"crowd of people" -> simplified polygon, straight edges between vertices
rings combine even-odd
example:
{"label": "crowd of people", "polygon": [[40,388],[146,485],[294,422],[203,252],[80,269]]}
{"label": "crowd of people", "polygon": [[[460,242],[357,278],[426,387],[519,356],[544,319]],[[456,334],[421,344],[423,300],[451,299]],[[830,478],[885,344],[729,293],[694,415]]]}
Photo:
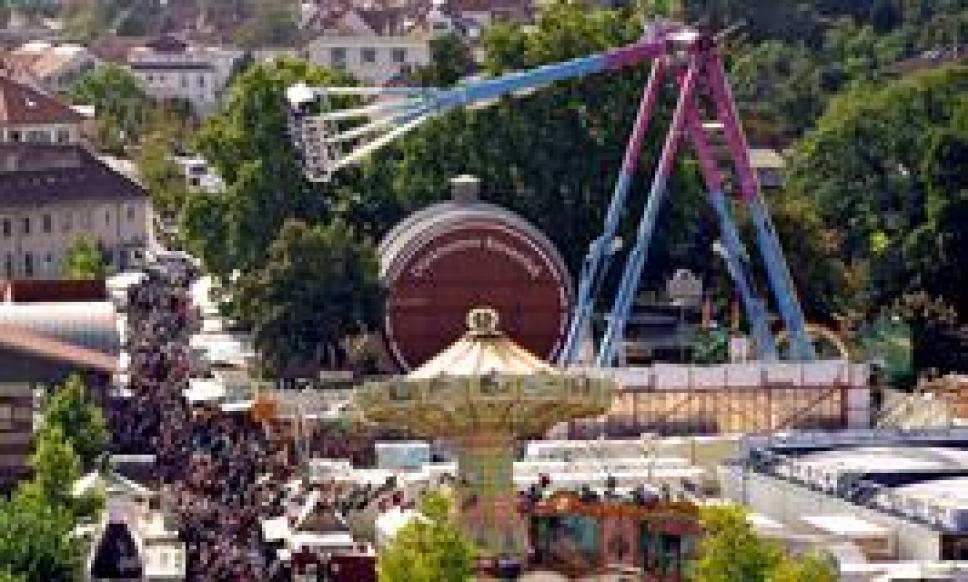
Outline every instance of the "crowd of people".
{"label": "crowd of people", "polygon": [[259,425],[243,414],[229,414],[189,406],[181,396],[189,377],[189,341],[193,318],[186,281],[155,272],[129,293],[128,316],[131,361],[129,394],[113,403],[108,412],[115,453],[155,455],[155,468],[162,492],[162,504],[175,520],[182,539],[187,543],[187,579],[208,580],[258,581],[271,579],[278,570],[274,554],[265,551],[260,538],[260,520],[277,514],[281,495],[274,488],[289,467],[288,447],[268,440]]}

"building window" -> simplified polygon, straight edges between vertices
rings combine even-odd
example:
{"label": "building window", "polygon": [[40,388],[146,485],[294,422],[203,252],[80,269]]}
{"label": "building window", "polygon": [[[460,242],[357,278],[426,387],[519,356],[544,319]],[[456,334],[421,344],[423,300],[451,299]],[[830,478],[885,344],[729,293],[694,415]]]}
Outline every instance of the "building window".
{"label": "building window", "polygon": [[0,430],[9,431],[13,429],[13,405],[0,405]]}
{"label": "building window", "polygon": [[62,223],[62,231],[66,233],[71,231],[72,227],[72,212],[66,211],[63,216]]}
{"label": "building window", "polygon": [[10,218],[4,218],[2,221],[2,233],[5,238],[9,238],[12,234],[12,224]]}
{"label": "building window", "polygon": [[406,62],[407,52],[405,48],[393,48],[391,54],[392,62],[394,63],[401,64]]}
{"label": "building window", "polygon": [[26,277],[32,277],[34,272],[33,258],[31,253],[25,253],[24,258],[24,273]]}
{"label": "building window", "polygon": [[7,253],[5,259],[4,269],[6,279],[13,279],[13,261],[14,261],[12,253]]}
{"label": "building window", "polygon": [[127,220],[130,222],[134,221],[136,216],[136,211],[134,206],[128,206],[126,210],[127,216]]}
{"label": "building window", "polygon": [[23,234],[25,235],[29,235],[30,233],[30,218],[28,217],[24,217],[23,220]]}
{"label": "building window", "polygon": [[46,143],[50,141],[50,133],[47,131],[36,130],[32,130],[27,132],[27,141],[31,143]]}
{"label": "building window", "polygon": [[57,135],[56,139],[58,144],[65,144],[70,142],[70,131],[67,129],[57,129]]}
{"label": "building window", "polygon": [[8,135],[9,135],[9,141],[14,142],[20,142],[21,140],[21,132],[19,131],[10,131]]}
{"label": "building window", "polygon": [[197,81],[198,87],[203,88],[207,85],[206,84],[205,76],[200,74],[198,77]]}
{"label": "building window", "polygon": [[44,214],[42,217],[42,229],[45,234],[50,234],[52,230],[52,218],[50,214]]}
{"label": "building window", "polygon": [[53,268],[52,270],[53,262],[53,258],[51,254],[47,253],[44,259],[44,271],[49,274],[53,274]]}
{"label": "building window", "polygon": [[187,75],[183,74],[181,76],[180,83],[182,88],[188,88],[189,84],[189,80]]}
{"label": "building window", "polygon": [[361,59],[363,63],[371,64],[376,62],[376,48],[362,48],[361,51]]}
{"label": "building window", "polygon": [[346,59],[347,53],[346,48],[340,47],[335,47],[330,49],[330,55],[331,65],[336,68],[344,68],[346,65]]}
{"label": "building window", "polygon": [[105,225],[108,226],[110,225],[111,221],[110,211],[108,210],[106,211],[105,212]]}

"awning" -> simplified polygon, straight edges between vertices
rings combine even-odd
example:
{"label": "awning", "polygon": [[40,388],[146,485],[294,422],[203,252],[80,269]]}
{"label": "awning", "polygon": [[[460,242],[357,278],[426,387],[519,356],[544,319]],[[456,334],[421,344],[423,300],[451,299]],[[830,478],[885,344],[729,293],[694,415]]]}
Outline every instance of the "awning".
{"label": "awning", "polygon": [[184,398],[191,404],[202,402],[211,402],[218,401],[224,398],[226,393],[225,387],[219,380],[213,379],[190,378],[189,381],[189,387],[183,391]]}

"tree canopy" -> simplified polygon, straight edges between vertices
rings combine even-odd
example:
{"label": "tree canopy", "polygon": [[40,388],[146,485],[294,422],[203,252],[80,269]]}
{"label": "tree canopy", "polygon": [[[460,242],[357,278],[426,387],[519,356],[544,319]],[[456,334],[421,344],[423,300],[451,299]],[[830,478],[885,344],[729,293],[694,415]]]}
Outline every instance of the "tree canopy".
{"label": "tree canopy", "polygon": [[237,313],[252,326],[255,344],[269,367],[278,373],[290,362],[315,363],[326,360],[331,366],[342,364],[326,355],[342,353],[344,338],[375,328],[382,315],[382,295],[375,252],[370,244],[358,240],[351,228],[339,220],[313,226],[297,221],[287,221],[268,250],[268,260],[259,268],[243,273],[237,283],[233,297]]}
{"label": "tree canopy", "polygon": [[139,176],[143,185],[150,195],[154,208],[159,212],[177,216],[184,205],[187,195],[187,186],[186,177],[172,156],[178,149],[179,140],[177,131],[167,124],[160,124],[155,126],[142,138],[136,161]]}
{"label": "tree canopy", "polygon": [[440,493],[431,491],[425,495],[421,505],[421,513],[427,519],[415,519],[399,530],[389,546],[381,551],[378,558],[378,574],[380,582],[464,582],[471,579],[473,564],[473,548],[471,544],[452,520],[449,500]]}
{"label": "tree canopy", "polygon": [[345,76],[312,66],[304,61],[286,61],[254,65],[239,76],[233,85],[224,111],[206,120],[195,136],[194,146],[215,169],[227,186],[222,193],[193,195],[187,202],[182,219],[187,246],[200,257],[209,269],[224,276],[236,269],[244,271],[260,266],[266,260],[266,251],[287,218],[313,222],[326,218],[335,206],[335,187],[318,187],[306,181],[299,163],[299,157],[290,140],[285,95],[286,88],[298,81],[320,85],[336,82],[348,82]]}
{"label": "tree canopy", "polygon": [[63,385],[54,389],[50,394],[44,409],[43,430],[60,430],[63,438],[71,442],[73,449],[79,457],[83,468],[91,468],[96,460],[106,449],[108,438],[107,424],[100,407],[90,399],[85,382],[78,375],[71,375]]}
{"label": "tree canopy", "polygon": [[73,242],[66,252],[63,261],[61,270],[64,277],[70,279],[103,279],[106,275],[106,268],[103,255],[88,236],[82,235],[75,238]]}
{"label": "tree canopy", "polygon": [[103,429],[103,420],[83,394],[83,385],[79,379],[71,378],[58,396],[48,400],[42,410],[44,424],[35,436],[34,450],[29,460],[32,477],[20,483],[10,499],[0,499],[0,579],[24,580],[78,580],[83,562],[80,545],[72,532],[80,519],[91,519],[101,511],[104,500],[95,495],[74,496],[73,486],[80,476],[83,464],[76,451],[75,443],[94,451],[95,443],[106,437],[97,428]]}
{"label": "tree canopy", "polygon": [[94,105],[97,124],[97,140],[100,148],[111,151],[120,151],[124,145],[140,134],[145,113],[149,105],[149,100],[132,74],[120,66],[112,64],[107,64],[98,67],[74,83],[68,91],[68,96],[74,105]]}
{"label": "tree canopy", "polygon": [[737,506],[710,506],[702,508],[701,517],[705,531],[699,547],[699,555],[691,574],[697,582],[834,582],[837,578],[837,572],[829,562],[813,554],[795,557],[787,555],[777,543],[758,537],[748,521],[745,510]]}
{"label": "tree canopy", "polygon": [[964,213],[965,135],[955,125],[961,110],[965,108],[963,96],[968,88],[968,67],[948,67],[893,81],[882,86],[860,87],[837,97],[817,123],[817,130],[796,145],[792,159],[788,196],[801,197],[817,209],[824,224],[842,234],[836,255],[847,268],[861,273],[866,282],[853,300],[863,310],[875,310],[906,293],[922,291],[941,298],[963,313],[968,307],[958,273],[965,273],[964,258],[952,248],[964,233],[964,223],[957,224],[959,212]]}

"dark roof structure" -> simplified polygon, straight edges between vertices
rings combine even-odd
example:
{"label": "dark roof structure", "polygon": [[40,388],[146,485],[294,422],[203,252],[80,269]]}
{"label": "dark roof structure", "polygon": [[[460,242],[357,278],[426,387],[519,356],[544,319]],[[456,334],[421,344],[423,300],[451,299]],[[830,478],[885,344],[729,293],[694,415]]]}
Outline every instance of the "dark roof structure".
{"label": "dark roof structure", "polygon": [[206,71],[214,69],[210,62],[183,62],[161,61],[133,61],[128,64],[132,70],[161,70],[166,71],[173,70],[196,71]]}
{"label": "dark roof structure", "polygon": [[124,523],[108,523],[95,551],[89,574],[93,579],[125,579],[136,580],[141,578],[143,574],[142,561],[132,534]]}
{"label": "dark roof structure", "polygon": [[112,374],[118,370],[118,363],[116,358],[96,350],[66,342],[57,338],[46,336],[29,329],[0,323],[0,350],[10,350],[18,353],[32,355],[48,361],[64,362],[85,370]]}
{"label": "dark roof structure", "polygon": [[103,279],[79,280],[53,279],[16,279],[14,280],[0,280],[0,298],[7,303],[66,302],[79,302],[107,301],[106,283]]}
{"label": "dark roof structure", "polygon": [[83,116],[55,98],[45,94],[35,89],[17,82],[7,77],[0,76],[0,125],[9,126],[62,123],[73,124],[78,124],[84,121]]}
{"label": "dark roof structure", "polygon": [[165,34],[146,42],[144,46],[151,49],[156,52],[161,53],[181,53],[186,51],[188,47],[188,43],[181,39],[171,34]]}
{"label": "dark roof structure", "polygon": [[80,145],[24,144],[0,144],[0,205],[31,205],[70,200],[138,200],[147,198],[147,194],[138,184],[113,170]]}

